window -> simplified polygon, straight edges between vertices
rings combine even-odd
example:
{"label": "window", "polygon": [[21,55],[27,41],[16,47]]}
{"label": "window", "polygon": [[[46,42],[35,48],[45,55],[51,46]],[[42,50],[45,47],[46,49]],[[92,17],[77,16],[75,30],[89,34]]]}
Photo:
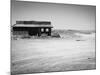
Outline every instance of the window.
{"label": "window", "polygon": [[47,32],[50,30],[47,28],[46,31]]}
{"label": "window", "polygon": [[44,30],[45,29],[41,28],[41,32],[44,32]]}

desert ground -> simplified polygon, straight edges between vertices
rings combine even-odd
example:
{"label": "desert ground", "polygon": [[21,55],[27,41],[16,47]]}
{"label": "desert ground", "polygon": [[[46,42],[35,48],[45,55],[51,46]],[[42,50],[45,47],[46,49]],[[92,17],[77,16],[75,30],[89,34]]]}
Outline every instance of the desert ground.
{"label": "desert ground", "polygon": [[12,40],[11,53],[11,70],[12,74],[29,74],[33,73],[50,72],[67,71],[84,70],[91,70],[96,68],[95,49],[95,34],[75,34],[81,36],[81,38],[70,39],[62,38],[58,38],[40,39],[24,39]]}

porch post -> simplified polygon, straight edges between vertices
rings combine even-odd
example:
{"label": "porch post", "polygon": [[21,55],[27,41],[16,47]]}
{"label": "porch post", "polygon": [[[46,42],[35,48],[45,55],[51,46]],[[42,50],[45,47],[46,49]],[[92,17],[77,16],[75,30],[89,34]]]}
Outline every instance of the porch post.
{"label": "porch post", "polygon": [[51,28],[47,28],[49,29],[48,36],[51,36]]}
{"label": "porch post", "polygon": [[41,28],[38,28],[38,36],[41,36]]}

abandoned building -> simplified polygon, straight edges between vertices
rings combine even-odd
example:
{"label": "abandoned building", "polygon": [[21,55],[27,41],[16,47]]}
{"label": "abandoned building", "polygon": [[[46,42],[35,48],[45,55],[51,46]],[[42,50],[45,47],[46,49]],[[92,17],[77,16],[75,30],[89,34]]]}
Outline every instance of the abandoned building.
{"label": "abandoned building", "polygon": [[15,23],[12,27],[13,35],[27,35],[25,34],[32,36],[42,36],[40,35],[44,34],[48,36],[51,36],[51,29],[54,27],[50,24],[52,23],[48,21],[16,21],[16,25]]}

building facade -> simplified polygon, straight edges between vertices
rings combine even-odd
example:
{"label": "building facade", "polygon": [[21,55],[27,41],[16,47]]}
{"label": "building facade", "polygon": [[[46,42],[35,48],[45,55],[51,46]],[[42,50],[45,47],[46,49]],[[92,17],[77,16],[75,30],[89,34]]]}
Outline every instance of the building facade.
{"label": "building facade", "polygon": [[13,33],[13,35],[23,35],[27,34],[31,36],[42,36],[40,35],[44,34],[48,36],[51,36],[51,31],[53,27],[51,24],[51,22],[47,21],[16,21],[16,25],[15,23],[12,27]]}

